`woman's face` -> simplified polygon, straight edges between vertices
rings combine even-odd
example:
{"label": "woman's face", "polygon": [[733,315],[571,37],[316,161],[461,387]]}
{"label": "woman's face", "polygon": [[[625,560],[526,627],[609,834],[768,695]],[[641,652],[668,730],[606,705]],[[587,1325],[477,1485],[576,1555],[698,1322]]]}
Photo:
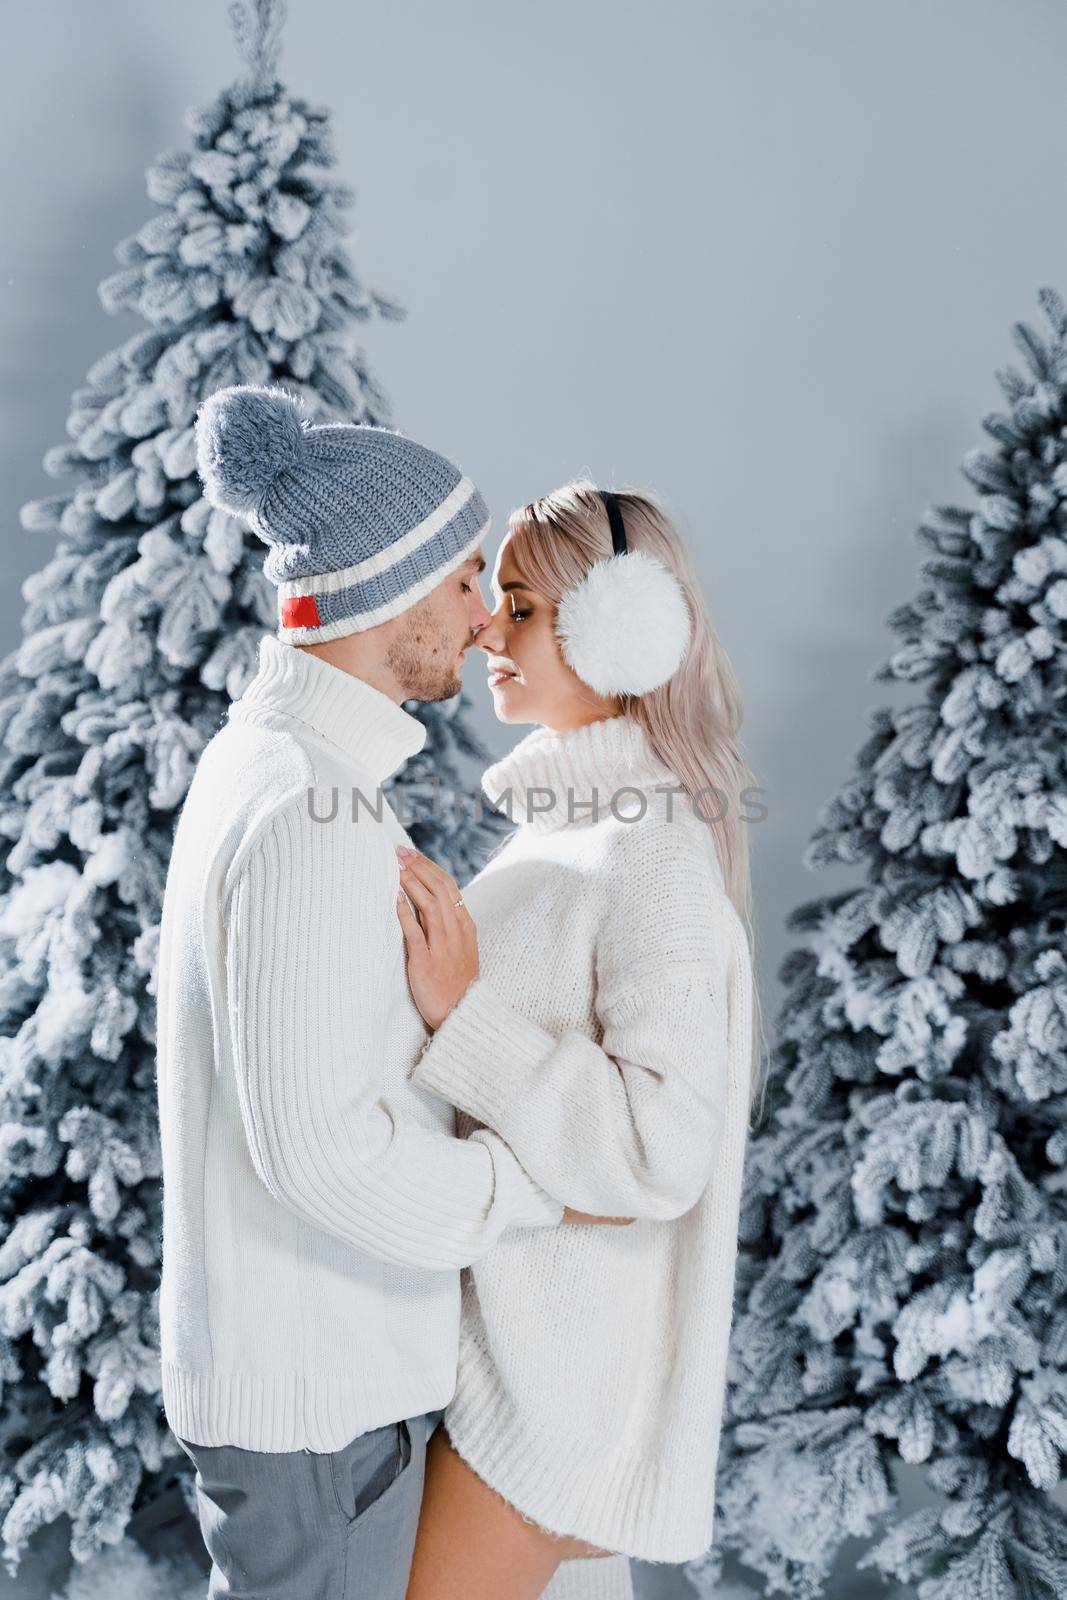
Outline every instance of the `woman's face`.
{"label": "woman's face", "polygon": [[475,644],[487,654],[490,686],[497,718],[508,723],[539,723],[560,732],[617,714],[617,701],[598,695],[578,678],[562,657],[554,629],[555,607],[545,596],[530,587],[511,555],[511,537],[507,536],[501,546],[492,576],[491,619],[479,630]]}

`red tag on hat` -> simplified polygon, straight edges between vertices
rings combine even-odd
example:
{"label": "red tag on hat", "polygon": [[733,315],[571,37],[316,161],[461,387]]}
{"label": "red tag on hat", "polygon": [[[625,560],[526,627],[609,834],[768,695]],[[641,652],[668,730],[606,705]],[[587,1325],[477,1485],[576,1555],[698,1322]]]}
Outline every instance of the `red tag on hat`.
{"label": "red tag on hat", "polygon": [[313,595],[285,598],[281,604],[281,622],[284,627],[315,627],[321,625],[317,604]]}

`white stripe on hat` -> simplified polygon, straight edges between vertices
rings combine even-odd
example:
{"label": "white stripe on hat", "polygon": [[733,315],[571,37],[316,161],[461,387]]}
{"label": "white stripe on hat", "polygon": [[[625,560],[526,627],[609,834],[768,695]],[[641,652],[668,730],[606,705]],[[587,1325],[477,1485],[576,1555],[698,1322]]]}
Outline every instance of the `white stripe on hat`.
{"label": "white stripe on hat", "polygon": [[[396,564],[447,526],[463,509],[475,493],[475,485],[469,477],[464,476],[441,504],[410,531],[383,550],[351,566],[324,574],[305,576],[277,584],[279,605],[285,599],[313,594],[318,596],[335,592],[378,575]],[[437,580],[435,576],[428,587],[432,588]]]}
{"label": "white stripe on hat", "polygon": [[400,614],[426,595],[470,556],[491,528],[491,517],[485,522],[462,548],[436,569],[398,597],[368,612],[363,612],[315,626],[291,627],[279,625],[275,636],[288,644],[303,644],[323,642],[369,628]]}

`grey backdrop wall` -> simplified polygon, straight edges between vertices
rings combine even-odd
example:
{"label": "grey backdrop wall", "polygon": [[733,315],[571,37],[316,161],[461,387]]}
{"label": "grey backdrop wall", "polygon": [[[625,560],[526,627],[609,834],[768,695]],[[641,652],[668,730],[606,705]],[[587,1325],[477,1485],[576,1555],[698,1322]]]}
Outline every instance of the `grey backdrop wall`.
{"label": "grey backdrop wall", "polygon": [[[770,818],[752,836],[765,983],[773,1001],[784,911],[832,879],[813,880],[799,864],[819,804],[845,776],[871,707],[886,697],[867,672],[888,645],[884,615],[914,590],[918,551],[911,531],[924,504],[965,494],[956,463],[999,398],[991,371],[1011,357],[1010,321],[1036,315],[1035,288],[1047,280],[1067,291],[1067,126],[1062,111],[1067,12],[1053,0],[896,0],[878,5],[847,0],[647,0],[388,0],[292,0],[282,69],[293,89],[334,107],[342,170],[358,189],[356,259],[364,276],[408,304],[407,322],[370,327],[366,342],[404,430],[455,456],[479,481],[496,516],[492,554],[509,507],[579,472],[658,491],[693,544],[711,610],[746,690],[749,754],[766,787]],[[162,147],[184,140],[183,109],[211,97],[236,69],[223,1],[45,0],[17,8],[8,0],[0,87],[3,170],[1,459],[5,511],[0,649],[18,642],[21,582],[49,553],[17,525],[17,505],[50,489],[39,456],[62,436],[70,388],[127,331],[99,309],[94,286],[113,267],[112,245],[151,215],[142,170]],[[467,669],[481,728],[496,753],[517,735],[494,722],[478,654]]]}

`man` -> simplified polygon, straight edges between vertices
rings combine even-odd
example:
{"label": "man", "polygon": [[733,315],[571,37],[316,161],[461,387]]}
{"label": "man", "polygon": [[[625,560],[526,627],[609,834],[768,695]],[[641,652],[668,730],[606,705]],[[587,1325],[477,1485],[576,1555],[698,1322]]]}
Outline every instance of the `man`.
{"label": "man", "polygon": [[270,547],[263,571],[278,588],[279,632],[261,638],[258,670],[202,753],[176,830],[163,903],[158,970],[158,1088],[164,1183],[161,1330],[163,1400],[167,1420],[195,1465],[201,1531],[213,1563],[209,1595],[261,1600],[403,1600],[417,1523],[426,1439],[455,1389],[461,1267],[483,1256],[505,1229],[583,1220],[540,1189],[493,1131],[455,1139],[453,1108],[407,1081],[427,1033],[406,982],[395,845],[411,842],[377,788],[424,744],[425,729],[400,703],[454,696],[465,652],[488,617],[477,583],[488,517],[477,488],[447,460],[385,428],[309,424],[282,390],[238,386],[214,394],[197,417],[198,463],[209,500],[243,518]]}

